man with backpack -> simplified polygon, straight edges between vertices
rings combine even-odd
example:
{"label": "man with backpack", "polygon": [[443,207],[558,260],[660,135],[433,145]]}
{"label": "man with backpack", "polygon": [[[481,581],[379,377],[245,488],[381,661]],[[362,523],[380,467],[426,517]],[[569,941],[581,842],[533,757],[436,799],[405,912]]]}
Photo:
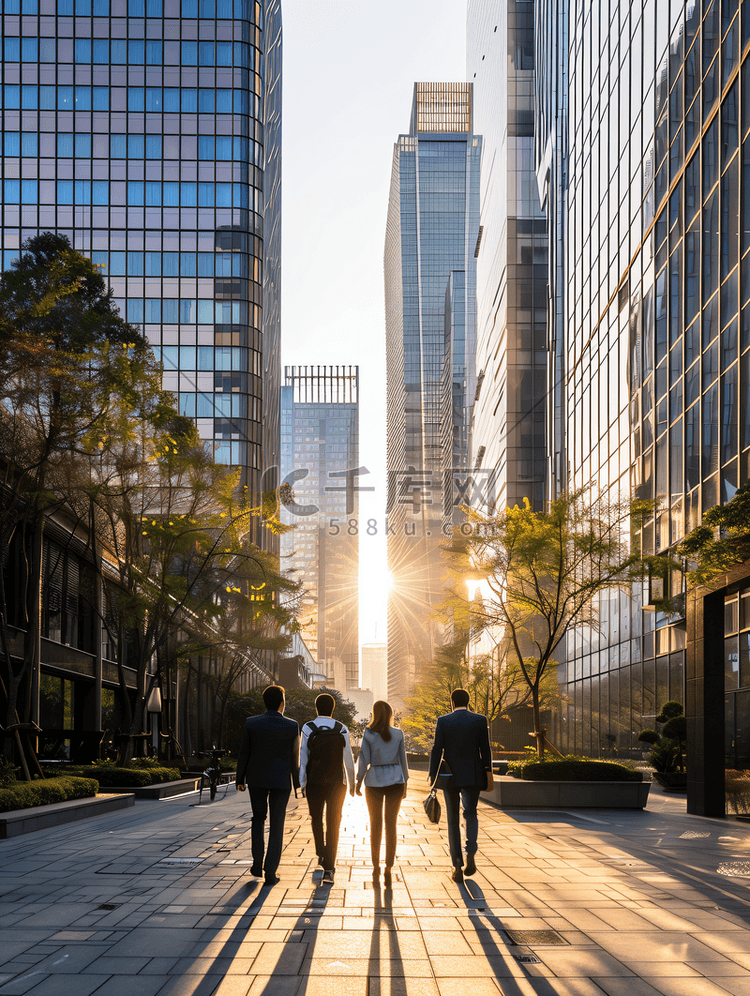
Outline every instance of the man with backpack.
{"label": "man with backpack", "polygon": [[[317,719],[303,725],[300,755],[300,786],[307,799],[318,861],[324,870],[323,882],[333,883],[341,818],[348,782],[349,794],[354,796],[354,764],[348,728],[332,718],[336,700],[328,693],[321,693],[315,700]],[[325,834],[323,823],[323,810],[325,809]]]}

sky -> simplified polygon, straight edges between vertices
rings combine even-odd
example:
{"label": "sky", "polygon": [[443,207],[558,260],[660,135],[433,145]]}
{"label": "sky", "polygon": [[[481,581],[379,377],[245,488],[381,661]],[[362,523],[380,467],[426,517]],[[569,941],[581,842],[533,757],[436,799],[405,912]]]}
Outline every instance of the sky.
{"label": "sky", "polygon": [[414,82],[464,81],[465,77],[465,0],[282,0],[283,31],[282,204],[282,365],[355,364],[360,366],[360,464],[371,473],[360,482],[375,489],[360,495],[360,643],[385,642],[387,572],[384,534],[386,485],[385,340],[383,253],[393,148],[399,134],[408,132]]}

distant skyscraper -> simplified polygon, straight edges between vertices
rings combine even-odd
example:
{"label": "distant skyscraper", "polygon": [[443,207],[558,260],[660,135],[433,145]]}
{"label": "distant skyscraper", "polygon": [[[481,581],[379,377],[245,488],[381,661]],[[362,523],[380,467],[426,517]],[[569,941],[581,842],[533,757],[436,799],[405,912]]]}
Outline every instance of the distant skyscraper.
{"label": "distant skyscraper", "polygon": [[546,471],[545,421],[547,381],[547,247],[546,222],[540,206],[534,158],[534,3],[514,0],[469,0],[467,22],[467,74],[474,87],[474,126],[483,136],[481,183],[481,239],[477,245],[477,384],[472,435],[472,462],[475,473],[474,503],[491,509],[520,504],[527,497],[535,508],[542,508]]}
{"label": "distant skyscraper", "polygon": [[388,696],[399,702],[411,692],[419,672],[443,638],[431,617],[443,594],[443,568],[440,545],[449,533],[454,514],[454,478],[467,470],[470,409],[475,391],[475,253],[479,232],[479,170],[481,139],[472,132],[472,85],[463,83],[416,83],[410,131],[395,144],[385,248],[388,420],[388,563],[393,581],[388,610]]}
{"label": "distant skyscraper", "polygon": [[360,486],[359,440],[358,367],[346,366],[287,366],[281,392],[281,480],[292,485],[296,501],[283,509],[283,519],[295,528],[281,536],[281,569],[294,568],[304,587],[300,620],[304,641],[329,678],[345,685],[340,691],[359,686],[358,588],[359,556],[358,490]]}
{"label": "distant skyscraper", "polygon": [[195,419],[202,437],[212,442],[216,461],[243,467],[247,485],[257,493],[264,465],[278,458],[278,303],[279,283],[281,0],[12,0],[4,6],[3,92],[4,170],[2,245],[6,267],[24,240],[42,230],[59,231],[102,267],[126,320],[144,328],[164,366],[164,385],[178,396],[181,411]]}

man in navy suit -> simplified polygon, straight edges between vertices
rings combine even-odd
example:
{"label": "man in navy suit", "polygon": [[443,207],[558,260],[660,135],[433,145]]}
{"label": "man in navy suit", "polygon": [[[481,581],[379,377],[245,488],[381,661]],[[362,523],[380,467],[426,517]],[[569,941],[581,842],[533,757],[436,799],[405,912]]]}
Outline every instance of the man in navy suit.
{"label": "man in navy suit", "polygon": [[[444,790],[449,844],[453,868],[451,877],[456,882],[463,882],[464,874],[473,875],[476,871],[475,856],[477,849],[478,827],[477,807],[480,792],[487,787],[487,772],[491,771],[492,763],[487,720],[485,716],[468,711],[469,695],[464,689],[454,689],[451,698],[454,711],[438,718],[430,761],[429,780],[433,784],[440,769],[437,785]],[[466,824],[466,860],[464,868],[459,819],[459,801],[463,806],[463,813]]]}
{"label": "man in navy suit", "polygon": [[[248,786],[252,810],[251,842],[253,862],[250,873],[259,878],[265,872],[265,885],[275,885],[279,880],[276,873],[282,853],[285,813],[292,785],[299,788],[299,750],[300,738],[299,723],[284,717],[285,693],[283,686],[270,685],[262,693],[267,712],[246,718],[242,744],[239,755],[236,776],[236,789],[242,791]],[[264,827],[269,814],[269,841],[264,864]]]}

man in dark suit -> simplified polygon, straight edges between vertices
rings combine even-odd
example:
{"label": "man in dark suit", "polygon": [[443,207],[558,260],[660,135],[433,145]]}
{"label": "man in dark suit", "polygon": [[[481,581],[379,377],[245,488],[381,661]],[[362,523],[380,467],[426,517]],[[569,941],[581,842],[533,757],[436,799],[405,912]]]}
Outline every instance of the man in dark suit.
{"label": "man in dark suit", "polygon": [[[468,711],[469,695],[464,689],[455,689],[451,696],[453,711],[438,718],[430,761],[429,780],[432,785],[441,770],[436,786],[444,790],[449,844],[453,868],[451,876],[454,882],[463,882],[464,874],[473,875],[476,871],[475,856],[477,849],[478,827],[477,807],[480,792],[487,787],[487,773],[492,767],[487,718]],[[463,813],[466,824],[466,860],[464,868],[459,819],[459,803],[463,804]]]}
{"label": "man in dark suit", "polygon": [[[246,718],[242,744],[239,755],[236,776],[236,789],[242,791],[248,786],[252,810],[251,838],[253,862],[250,873],[259,878],[265,872],[265,884],[274,886],[279,880],[276,874],[282,851],[285,814],[292,783],[296,789],[299,785],[299,750],[300,738],[299,723],[284,717],[285,693],[283,686],[270,685],[262,693],[267,712]],[[264,864],[264,827],[269,814],[269,841]]]}

